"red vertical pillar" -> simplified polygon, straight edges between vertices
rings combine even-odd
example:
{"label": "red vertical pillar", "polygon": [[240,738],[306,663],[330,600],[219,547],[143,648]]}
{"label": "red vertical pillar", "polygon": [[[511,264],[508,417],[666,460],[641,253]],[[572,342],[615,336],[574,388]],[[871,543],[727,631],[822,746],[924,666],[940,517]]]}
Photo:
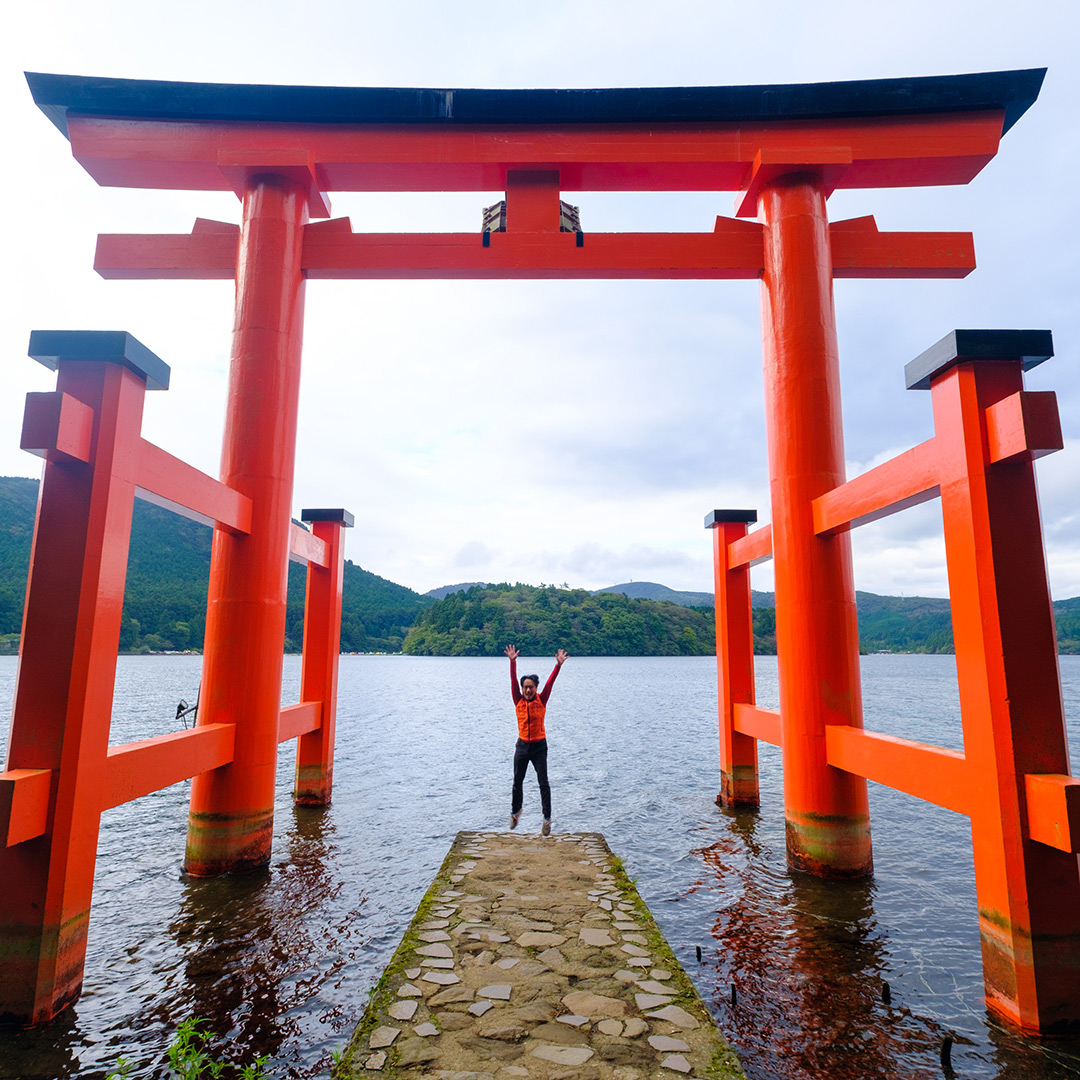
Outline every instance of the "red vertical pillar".
{"label": "red vertical pillar", "polygon": [[331,803],[336,719],[337,687],[342,609],[344,553],[344,529],[353,526],[353,515],[342,509],[302,510],[302,520],[311,522],[314,534],[327,544],[328,565],[323,567],[308,563],[301,684],[301,700],[322,702],[320,728],[298,737],[294,793],[294,800],[298,805],[325,806]]}
{"label": "red vertical pillar", "polygon": [[115,675],[145,389],[168,386],[168,367],[126,333],[36,332],[31,336],[30,355],[58,371],[56,393],[28,395],[23,447],[46,456],[35,523],[7,770],[48,770],[48,806],[41,818],[45,831],[0,850],[0,1017],[33,1023],[46,1021],[77,998],[81,990],[105,777]]}
{"label": "red vertical pillar", "polygon": [[765,222],[765,267],[762,291],[766,419],[770,474],[778,661],[788,859],[790,867],[827,877],[858,877],[871,873],[872,859],[866,781],[826,765],[825,727],[832,724],[862,727],[857,621],[849,535],[815,536],[811,501],[845,480],[838,354],[833,303],[831,256],[823,184],[815,174],[785,174],[763,185],[758,207]]}
{"label": "red vertical pillar", "polygon": [[757,520],[756,511],[738,510],[715,510],[706,518],[705,525],[713,531],[716,648],[719,694],[719,738],[721,783],[717,802],[722,805],[748,807],[759,806],[757,740],[734,730],[734,706],[739,703],[753,704],[756,699],[755,686],[752,611],[749,567],[744,565],[733,569],[728,567],[728,549],[731,543],[745,536],[749,523]]}
{"label": "red vertical pillar", "polygon": [[216,530],[213,545],[199,723],[229,722],[237,725],[234,762],[193,779],[185,868],[193,875],[206,876],[263,866],[270,858],[286,608],[287,566],[299,390],[304,294],[301,254],[308,197],[300,184],[280,176],[261,174],[250,178],[245,189],[237,264],[236,303],[221,474],[222,481],[252,499],[251,533],[242,537]]}
{"label": "red vertical pillar", "polygon": [[1047,331],[956,331],[928,353],[932,370],[919,379],[919,359],[909,366],[909,386],[931,386],[936,441],[941,449],[941,497],[965,751],[972,778],[972,835],[987,1006],[1024,1030],[1050,1035],[1080,1030],[1080,878],[1076,855],[1030,838],[1024,776],[1070,772],[1055,634],[1032,457],[1023,443],[1001,447],[1002,417],[1023,412],[1023,364],[1052,354]]}

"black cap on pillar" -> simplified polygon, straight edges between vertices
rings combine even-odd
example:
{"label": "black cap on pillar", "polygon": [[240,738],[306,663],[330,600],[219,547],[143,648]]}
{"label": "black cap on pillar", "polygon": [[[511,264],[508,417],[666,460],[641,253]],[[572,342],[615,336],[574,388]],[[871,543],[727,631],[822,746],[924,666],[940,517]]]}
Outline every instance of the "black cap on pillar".
{"label": "black cap on pillar", "polygon": [[956,364],[971,361],[1021,361],[1024,372],[1054,356],[1051,330],[965,330],[957,329],[948,334],[905,366],[905,381],[908,389],[929,389],[931,381]]}
{"label": "black cap on pillar", "polygon": [[170,367],[129,332],[119,331],[36,330],[31,332],[28,355],[53,371],[60,362],[111,362],[125,366],[143,378],[148,390],[168,390],[170,378]]}
{"label": "black cap on pillar", "polygon": [[704,528],[709,529],[714,528],[721,524],[728,523],[743,523],[750,524],[757,521],[757,511],[750,509],[715,509],[705,516]]}
{"label": "black cap on pillar", "polygon": [[333,522],[342,524],[347,528],[354,527],[354,515],[343,508],[317,508],[315,509],[302,509],[301,514],[301,520],[305,522]]}

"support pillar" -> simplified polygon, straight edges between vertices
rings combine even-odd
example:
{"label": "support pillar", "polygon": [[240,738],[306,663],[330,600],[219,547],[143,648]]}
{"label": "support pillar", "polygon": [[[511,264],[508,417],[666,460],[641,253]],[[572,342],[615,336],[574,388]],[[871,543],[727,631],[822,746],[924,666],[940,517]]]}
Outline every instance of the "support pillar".
{"label": "support pillar", "polygon": [[706,527],[713,531],[716,651],[719,693],[719,736],[721,782],[717,802],[720,806],[757,807],[759,803],[757,740],[734,729],[734,711],[736,703],[754,704],[756,699],[751,591],[749,566],[744,565],[731,569],[728,565],[729,544],[747,535],[748,523],[758,520],[756,511],[714,510],[706,519]]}
{"label": "support pillar", "polygon": [[788,866],[824,877],[856,878],[873,872],[866,781],[826,765],[825,726],[834,724],[862,727],[858,634],[849,536],[817,537],[814,532],[812,499],[844,482],[844,463],[838,353],[832,290],[832,263],[823,182],[816,174],[786,173],[764,184],[757,203],[765,224],[765,267],[762,290],[766,418],[770,476],[778,659]]}
{"label": "support pillar", "polygon": [[221,473],[222,482],[252,499],[251,533],[242,537],[216,530],[212,554],[199,723],[236,723],[234,762],[193,779],[185,869],[198,877],[265,866],[270,859],[286,609],[287,570],[298,404],[305,282],[301,267],[303,227],[307,219],[307,193],[299,183],[278,175],[250,175],[245,188],[237,265],[235,315]]}
{"label": "support pillar", "polygon": [[38,332],[31,335],[30,354],[58,372],[56,393],[28,395],[22,446],[45,457],[37,510],[6,769],[16,783],[22,770],[41,771],[40,802],[34,815],[38,822],[26,839],[7,837],[0,860],[0,1018],[25,1023],[46,1022],[79,997],[82,985],[105,775],[144,398],[147,387],[166,388],[169,368],[126,332]]}
{"label": "support pillar", "polygon": [[1076,854],[1030,838],[1026,775],[1067,778],[1069,763],[1055,634],[1031,451],[1009,454],[1009,414],[1022,415],[1027,395],[1023,390],[1023,357],[1008,354],[1011,335],[1049,336],[1046,332],[956,331],[949,339],[995,358],[971,362],[955,348],[920,385],[930,384],[942,472],[941,497],[965,752],[973,780],[972,836],[987,1007],[1025,1031],[1047,1035],[1075,1034],[1080,1028],[1080,877]]}
{"label": "support pillar", "polygon": [[298,805],[329,806],[332,798],[338,672],[343,588],[344,530],[353,526],[353,515],[342,509],[310,509],[302,511],[301,520],[312,523],[313,534],[327,544],[328,564],[325,568],[309,562],[307,573],[301,684],[301,701],[322,701],[320,727],[298,738],[293,802]]}

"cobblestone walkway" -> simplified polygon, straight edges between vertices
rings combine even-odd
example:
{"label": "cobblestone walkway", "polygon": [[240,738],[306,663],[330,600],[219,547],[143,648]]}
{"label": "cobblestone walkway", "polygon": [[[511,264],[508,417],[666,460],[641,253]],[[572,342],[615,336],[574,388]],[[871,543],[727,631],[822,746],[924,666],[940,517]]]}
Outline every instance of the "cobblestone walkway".
{"label": "cobblestone walkway", "polygon": [[334,1077],[437,1077],[443,1080],[624,1080],[742,1077],[742,1072],[649,913],[600,834],[562,834],[547,838],[507,833],[460,833],[380,983]]}

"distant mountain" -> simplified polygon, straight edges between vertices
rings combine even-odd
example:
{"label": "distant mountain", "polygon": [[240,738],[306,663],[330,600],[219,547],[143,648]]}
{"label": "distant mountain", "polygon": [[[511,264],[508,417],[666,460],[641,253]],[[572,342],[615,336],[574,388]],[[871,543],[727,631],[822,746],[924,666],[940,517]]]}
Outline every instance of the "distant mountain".
{"label": "distant mountain", "polygon": [[858,615],[860,646],[863,651],[950,653],[954,651],[950,602],[944,598],[908,597],[885,596],[857,591],[856,600]]}
{"label": "distant mountain", "polygon": [[[909,597],[887,596],[858,591],[856,595],[861,651],[869,652],[952,653],[954,649],[950,603],[947,598]],[[605,588],[596,592],[620,593],[629,597],[681,604],[690,607],[713,607],[714,598],[712,593],[681,592],[653,582],[631,582]],[[1080,596],[1053,602],[1059,652],[1063,654],[1080,654]],[[751,602],[755,613],[754,633],[759,650],[764,643],[767,651],[775,651],[774,621],[763,617],[775,607],[774,593],[751,590]]]}
{"label": "distant mountain", "polygon": [[[341,648],[344,652],[398,651],[409,634],[417,651],[463,648],[488,652],[507,633],[519,635],[528,629],[538,643],[563,638],[576,649],[602,649],[603,655],[640,655],[631,651],[689,653],[712,651],[713,594],[706,592],[678,591],[654,582],[628,582],[592,592],[506,584],[464,583],[444,586],[423,596],[345,561]],[[133,517],[121,638],[122,651],[200,650],[203,643],[212,530],[137,499]],[[863,652],[953,652],[949,600],[938,598],[886,596],[857,592],[860,644]],[[0,477],[0,652],[13,652],[18,646],[38,489],[36,479]],[[1053,602],[1059,649],[1064,654],[1080,654],[1080,596]],[[302,643],[304,568],[290,563],[286,648],[297,651]],[[753,591],[755,647],[761,652],[775,652],[774,594]],[[419,615],[437,606],[440,610],[421,626]],[[551,627],[552,604],[560,610],[558,623]],[[620,596],[632,605],[606,606]],[[420,638],[410,632],[415,624],[424,631]],[[648,600],[658,607],[650,616]]]}
{"label": "distant mountain", "polygon": [[[710,592],[676,591],[655,582],[629,582],[594,591],[620,593],[632,598],[670,602],[691,607],[712,607],[714,603],[714,594]],[[774,606],[773,593],[751,590],[752,608],[770,608]]]}
{"label": "distant mountain", "polygon": [[633,599],[644,599],[662,602],[669,602],[691,607],[711,607],[714,603],[714,598],[712,593],[679,591],[654,582],[632,581],[595,590],[593,594],[610,593],[620,594]]}
{"label": "distant mountain", "polygon": [[451,585],[446,585],[430,590],[422,595],[432,598],[436,600],[440,600],[453,593],[464,592],[473,587],[486,587],[488,583],[482,582],[468,582]]}

